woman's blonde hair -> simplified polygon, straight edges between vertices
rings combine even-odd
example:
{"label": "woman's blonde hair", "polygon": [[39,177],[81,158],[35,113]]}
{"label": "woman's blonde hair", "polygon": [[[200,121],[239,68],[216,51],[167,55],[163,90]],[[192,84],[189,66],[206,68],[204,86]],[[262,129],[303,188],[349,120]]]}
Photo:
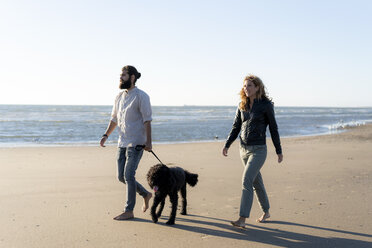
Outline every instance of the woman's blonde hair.
{"label": "woman's blonde hair", "polygon": [[[246,76],[243,82],[249,81],[253,83],[257,88],[258,86],[258,90],[256,93],[256,97],[258,100],[265,99],[271,101],[271,100],[267,95],[265,89],[265,87],[261,79],[255,75],[249,74],[250,75]],[[247,111],[248,109],[248,102],[249,98],[246,95],[243,88],[239,92],[241,100],[239,107],[242,110]]]}

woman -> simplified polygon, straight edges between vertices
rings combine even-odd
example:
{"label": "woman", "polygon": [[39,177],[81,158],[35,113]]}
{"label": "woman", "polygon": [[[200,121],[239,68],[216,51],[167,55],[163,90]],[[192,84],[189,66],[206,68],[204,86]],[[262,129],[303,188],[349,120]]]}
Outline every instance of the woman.
{"label": "woman", "polygon": [[265,92],[265,87],[260,78],[253,75],[248,75],[244,80],[244,84],[240,93],[241,101],[238,107],[232,128],[222,152],[224,156],[227,156],[229,147],[234,141],[240,133],[240,154],[244,167],[242,182],[243,186],[240,208],[239,219],[230,223],[237,227],[245,227],[245,220],[249,217],[253,200],[253,190],[255,190],[260,206],[263,211],[262,216],[256,221],[263,222],[270,217],[269,209],[270,207],[260,170],[264,163],[267,155],[266,138],[266,129],[269,124],[270,133],[278,156],[278,163],[282,162],[283,158],[279,135],[274,113],[274,109],[273,104],[267,96]]}

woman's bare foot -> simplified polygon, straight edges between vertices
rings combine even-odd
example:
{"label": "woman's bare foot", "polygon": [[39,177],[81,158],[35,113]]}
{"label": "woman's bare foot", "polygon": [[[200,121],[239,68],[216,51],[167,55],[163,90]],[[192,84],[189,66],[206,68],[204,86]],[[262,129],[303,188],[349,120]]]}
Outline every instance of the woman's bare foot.
{"label": "woman's bare foot", "polygon": [[133,211],[126,211],[128,212],[123,212],[123,213],[119,215],[112,219],[117,220],[124,220],[133,219],[134,217]]}
{"label": "woman's bare foot", "polygon": [[256,220],[257,222],[262,223],[266,222],[266,220],[270,218],[270,216],[269,212],[265,213],[261,216],[261,217]]}
{"label": "woman's bare foot", "polygon": [[149,201],[152,197],[152,193],[148,193],[144,198],[144,203],[142,207],[142,211],[145,212],[149,207]]}

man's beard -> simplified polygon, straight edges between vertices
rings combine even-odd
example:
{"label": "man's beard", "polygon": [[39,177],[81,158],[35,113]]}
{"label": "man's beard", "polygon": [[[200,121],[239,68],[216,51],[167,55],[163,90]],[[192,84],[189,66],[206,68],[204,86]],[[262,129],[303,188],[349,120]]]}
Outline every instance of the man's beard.
{"label": "man's beard", "polygon": [[119,88],[122,89],[129,89],[131,87],[131,83],[130,79],[129,79],[125,81],[124,82],[121,78],[120,81]]}

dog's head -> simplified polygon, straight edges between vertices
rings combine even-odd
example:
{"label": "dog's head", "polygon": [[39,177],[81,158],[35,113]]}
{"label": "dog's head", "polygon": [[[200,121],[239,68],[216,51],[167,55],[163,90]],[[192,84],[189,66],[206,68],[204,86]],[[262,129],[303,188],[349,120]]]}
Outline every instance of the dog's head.
{"label": "dog's head", "polygon": [[149,169],[149,170],[147,174],[147,180],[150,187],[156,192],[163,188],[167,187],[169,184],[170,175],[170,171],[168,167],[166,165],[162,164],[158,164],[153,166]]}

